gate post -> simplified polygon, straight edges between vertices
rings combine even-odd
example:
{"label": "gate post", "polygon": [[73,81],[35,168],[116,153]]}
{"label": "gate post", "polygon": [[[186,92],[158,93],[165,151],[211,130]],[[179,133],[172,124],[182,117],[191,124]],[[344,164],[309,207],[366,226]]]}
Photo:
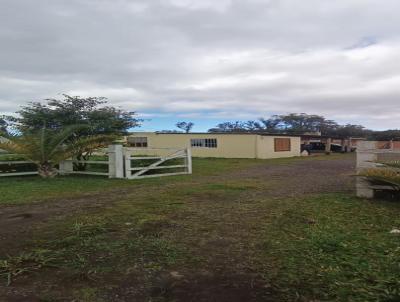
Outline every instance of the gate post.
{"label": "gate post", "polygon": [[187,170],[188,174],[192,174],[192,157],[191,150],[192,149],[188,148],[187,147],[186,152],[187,160],[186,158]]}
{"label": "gate post", "polygon": [[356,193],[357,197],[370,199],[374,198],[374,190],[372,189],[370,184],[365,178],[358,176],[356,179]]}
{"label": "gate post", "polygon": [[[360,174],[363,170],[376,167],[377,155],[373,150],[357,150],[356,157],[357,155],[356,168],[357,174]],[[356,196],[364,198],[374,198],[374,191],[371,187],[371,184],[367,181],[365,177],[358,176],[356,179]]]}
{"label": "gate post", "polygon": [[123,146],[121,145],[109,145],[108,149],[109,163],[109,178],[124,178],[124,169],[123,150]]}
{"label": "gate post", "polygon": [[59,174],[62,175],[66,175],[72,172],[73,172],[73,164],[72,160],[64,160],[59,163]]}

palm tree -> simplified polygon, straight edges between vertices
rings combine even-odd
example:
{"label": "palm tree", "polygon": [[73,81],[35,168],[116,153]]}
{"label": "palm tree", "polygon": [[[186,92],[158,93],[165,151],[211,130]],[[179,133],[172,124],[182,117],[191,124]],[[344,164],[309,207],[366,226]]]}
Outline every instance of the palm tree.
{"label": "palm tree", "polygon": [[59,171],[54,167],[64,160],[74,156],[77,150],[84,148],[89,149],[95,149],[101,147],[115,139],[113,136],[98,135],[84,138],[78,138],[71,140],[71,137],[78,131],[88,126],[77,125],[73,125],[57,131],[51,130],[44,127],[38,131],[25,133],[22,135],[8,135],[5,142],[0,142],[0,148],[10,153],[22,155],[28,160],[37,165],[39,175],[44,178],[52,178],[56,176]]}

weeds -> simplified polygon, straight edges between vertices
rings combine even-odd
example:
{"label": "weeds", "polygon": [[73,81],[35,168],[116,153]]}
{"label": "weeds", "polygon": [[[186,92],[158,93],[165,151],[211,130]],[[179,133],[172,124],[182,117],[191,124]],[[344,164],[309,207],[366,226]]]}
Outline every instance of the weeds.
{"label": "weeds", "polygon": [[25,273],[37,271],[43,268],[48,267],[55,267],[57,258],[53,255],[52,251],[46,250],[36,250],[28,253],[24,252],[17,256],[10,256],[6,259],[0,261],[0,276],[5,277],[7,286],[11,284],[14,278]]}

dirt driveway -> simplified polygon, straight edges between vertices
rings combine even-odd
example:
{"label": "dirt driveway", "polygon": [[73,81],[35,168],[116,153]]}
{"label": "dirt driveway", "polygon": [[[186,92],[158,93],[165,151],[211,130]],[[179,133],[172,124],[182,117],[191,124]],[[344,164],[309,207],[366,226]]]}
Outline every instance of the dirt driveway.
{"label": "dirt driveway", "polygon": [[[163,236],[180,244],[190,247],[192,252],[206,258],[203,265],[194,270],[189,266],[180,267],[179,272],[171,271],[157,274],[146,281],[151,286],[140,289],[127,276],[118,281],[118,286],[105,294],[104,301],[274,301],[273,290],[255,269],[256,249],[248,248],[257,240],[259,222],[268,218],[274,205],[273,200],[285,198],[304,196],[308,194],[336,192],[354,192],[354,157],[346,155],[342,158],[304,159],[272,164],[261,162],[243,169],[209,176],[201,176],[152,189],[151,193],[177,191],[181,188],[212,186],[213,192],[189,192],[185,210],[171,215],[170,220],[174,222],[174,227],[166,228],[161,225]],[[47,224],[55,219],[60,220],[82,213],[94,213],[119,201],[121,196],[138,198],[149,194],[147,187],[135,186],[116,190],[109,190],[61,200],[54,200],[18,206],[0,206],[0,257],[18,250],[36,233],[46,228]],[[3,289],[9,300],[4,301],[17,301],[17,296],[13,299],[14,292],[25,295],[35,294],[35,285]],[[229,190],[231,183],[242,184],[245,188],[226,196],[224,187]],[[256,202],[272,200],[267,206],[260,208]],[[235,207],[243,203],[245,207]],[[142,298],[148,295],[153,298]]]}

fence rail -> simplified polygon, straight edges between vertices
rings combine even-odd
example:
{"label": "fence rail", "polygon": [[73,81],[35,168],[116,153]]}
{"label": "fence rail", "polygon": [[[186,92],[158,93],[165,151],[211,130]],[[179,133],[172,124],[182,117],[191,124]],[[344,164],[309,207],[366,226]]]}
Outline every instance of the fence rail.
{"label": "fence rail", "polygon": [[[110,163],[109,159],[107,160],[85,160],[67,159],[60,163],[59,172],[63,175],[73,174],[80,175],[89,175],[102,176],[106,176],[110,177]],[[74,164],[82,164],[87,165],[85,164],[94,165],[103,165],[109,167],[108,172],[91,171],[87,170],[74,170]]]}
{"label": "fence rail", "polygon": [[[155,149],[157,148],[143,150],[139,148],[127,148],[125,151],[125,176],[129,179],[134,179],[155,177],[188,174],[192,174],[192,165],[190,149],[174,149],[170,148],[166,149]],[[145,161],[148,160],[153,160],[154,162],[140,167],[132,166],[138,161]],[[177,169],[181,171],[162,173],[160,172],[170,169]],[[173,161],[179,159],[183,159],[183,164],[178,164]],[[141,156],[144,152],[149,154],[149,156]],[[153,156],[156,154],[160,154],[164,154],[160,156]],[[138,152],[138,157],[133,155]],[[154,173],[154,171],[159,171],[159,173]]]}
{"label": "fence rail", "polygon": [[[156,148],[125,148],[120,145],[110,145],[106,152],[108,160],[84,160],[68,159],[59,163],[59,174],[64,175],[75,174],[105,176],[112,178],[122,178],[133,179],[155,177],[188,174],[192,174],[192,161],[190,149]],[[107,166],[109,172],[82,170],[84,171],[74,170],[74,164],[93,165]],[[34,175],[39,173],[36,171],[26,171],[16,172],[15,167],[5,173],[0,173],[0,177],[5,176],[11,176]],[[33,162],[21,160],[11,161],[10,160],[4,161],[0,161],[0,165],[7,165],[16,167],[21,164],[30,164]],[[99,151],[95,155],[104,155],[104,152]]]}
{"label": "fence rail", "polygon": [[[0,159],[0,166],[9,166],[9,169],[6,170],[12,169],[11,170],[11,172],[4,172],[0,173],[0,177],[15,176],[33,175],[37,175],[39,173],[36,171],[26,171],[14,172],[18,170],[18,166],[20,165],[29,164],[34,164],[30,161],[22,160],[16,160],[12,161],[8,160],[2,161]],[[8,156],[13,156],[13,154],[4,154]]]}
{"label": "fence rail", "polygon": [[37,170],[36,172],[14,172],[4,173],[0,173],[0,177],[17,176],[33,175],[37,175],[38,174]]}

